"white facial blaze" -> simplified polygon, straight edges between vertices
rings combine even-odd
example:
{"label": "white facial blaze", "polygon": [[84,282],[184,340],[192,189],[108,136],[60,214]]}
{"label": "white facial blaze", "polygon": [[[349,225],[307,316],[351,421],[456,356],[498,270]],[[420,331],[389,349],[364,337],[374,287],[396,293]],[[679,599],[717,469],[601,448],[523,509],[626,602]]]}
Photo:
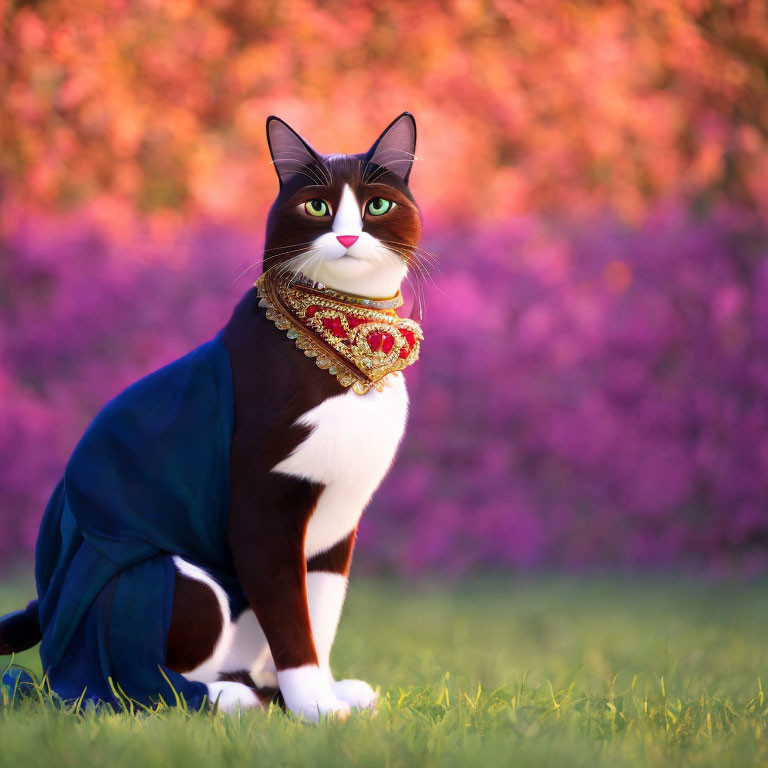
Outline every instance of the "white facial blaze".
{"label": "white facial blaze", "polygon": [[333,220],[332,231],[337,235],[348,235],[359,236],[362,234],[363,224],[361,213],[361,208],[356,198],[349,185],[345,185],[340,200],[336,213]]}

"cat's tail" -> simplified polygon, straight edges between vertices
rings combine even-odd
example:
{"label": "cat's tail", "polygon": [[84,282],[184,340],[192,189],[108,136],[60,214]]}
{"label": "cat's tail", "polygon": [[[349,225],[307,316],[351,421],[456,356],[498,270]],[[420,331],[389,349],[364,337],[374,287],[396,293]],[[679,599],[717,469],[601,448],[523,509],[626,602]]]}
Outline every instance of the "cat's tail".
{"label": "cat's tail", "polygon": [[28,649],[40,642],[42,638],[39,617],[39,605],[38,600],[32,600],[24,610],[8,614],[0,618],[0,656],[7,655]]}

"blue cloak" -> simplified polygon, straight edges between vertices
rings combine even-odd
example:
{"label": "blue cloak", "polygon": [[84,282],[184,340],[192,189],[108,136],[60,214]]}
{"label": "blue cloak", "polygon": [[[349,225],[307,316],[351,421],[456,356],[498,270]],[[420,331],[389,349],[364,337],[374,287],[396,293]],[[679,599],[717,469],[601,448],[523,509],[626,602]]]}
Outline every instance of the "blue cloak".
{"label": "blue cloak", "polygon": [[228,353],[220,335],[180,359],[135,383],[106,405],[81,438],[44,513],[36,549],[36,574],[42,635],[41,660],[53,689],[64,698],[78,698],[86,689],[86,699],[117,703],[111,683],[129,697],[147,705],[162,698],[172,704],[179,693],[192,708],[202,706],[207,687],[164,668],[175,580],[172,555],[178,555],[210,572],[227,591],[235,614],[247,604],[235,574],[226,537],[230,495],[229,459],[234,417],[232,371]]}

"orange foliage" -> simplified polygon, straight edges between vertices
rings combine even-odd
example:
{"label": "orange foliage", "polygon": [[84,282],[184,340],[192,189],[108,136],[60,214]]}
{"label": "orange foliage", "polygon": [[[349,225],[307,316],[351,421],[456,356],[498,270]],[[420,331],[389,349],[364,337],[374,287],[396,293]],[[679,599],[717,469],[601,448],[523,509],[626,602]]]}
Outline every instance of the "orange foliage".
{"label": "orange foliage", "polygon": [[413,178],[418,198],[431,209],[455,218],[499,217],[535,211],[590,212],[608,205],[627,218],[639,218],[653,200],[681,195],[700,204],[724,196],[768,210],[768,5],[762,0],[646,0],[642,3],[497,0],[412,0],[390,3],[352,1],[120,0],[45,0],[0,5],[5,39],[2,47],[0,165],[5,190],[15,197],[53,209],[88,201],[115,202],[144,211],[174,211],[248,221],[260,216],[276,188],[263,136],[265,116],[274,112],[289,121],[321,151],[362,151],[397,112],[408,108],[418,119],[422,160]]}

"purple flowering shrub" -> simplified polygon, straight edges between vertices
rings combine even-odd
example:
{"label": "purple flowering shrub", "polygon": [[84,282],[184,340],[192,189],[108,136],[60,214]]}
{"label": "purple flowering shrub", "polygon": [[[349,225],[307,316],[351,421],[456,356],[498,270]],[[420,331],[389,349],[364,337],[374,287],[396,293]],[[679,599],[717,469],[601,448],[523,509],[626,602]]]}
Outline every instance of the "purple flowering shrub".
{"label": "purple flowering shrub", "polygon": [[[432,230],[423,245],[440,256],[442,270],[426,288],[425,341],[420,362],[407,372],[412,403],[410,424],[399,458],[363,521],[360,533],[361,562],[408,571],[465,569],[482,566],[508,568],[697,565],[761,570],[768,562],[768,236],[731,211],[701,219],[673,208],[656,213],[635,229],[608,218],[572,223],[517,220],[470,231],[457,226]],[[87,218],[50,219],[30,214],[5,217],[0,272],[0,524],[0,560],[32,549],[41,512],[79,435],[102,404],[129,383],[209,338],[224,322],[257,270],[237,276],[257,259],[261,236],[197,225],[174,237],[158,235],[140,223],[117,237]]]}
{"label": "purple flowering shrub", "polygon": [[157,237],[138,224],[129,235],[113,236],[86,215],[62,219],[19,214],[11,225],[5,222],[0,260],[0,504],[0,561],[20,551],[32,551],[42,511],[80,434],[105,402],[139,377],[175,359],[212,336],[224,322],[247,282],[234,283],[239,263],[242,269],[258,260],[258,240],[231,232],[202,228],[175,238]]}

